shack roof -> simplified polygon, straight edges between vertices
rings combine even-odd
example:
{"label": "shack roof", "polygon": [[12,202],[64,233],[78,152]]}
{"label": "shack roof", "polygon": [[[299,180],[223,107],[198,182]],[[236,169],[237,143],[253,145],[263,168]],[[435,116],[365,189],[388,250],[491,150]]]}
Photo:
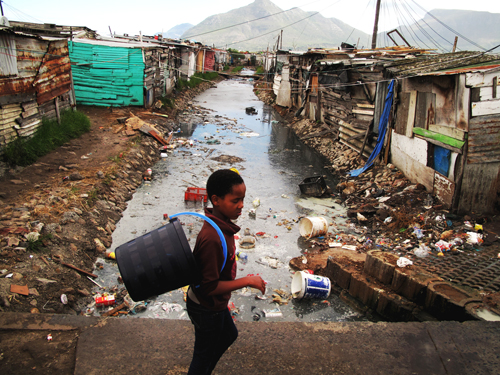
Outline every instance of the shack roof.
{"label": "shack roof", "polygon": [[95,31],[87,27],[83,26],[65,26],[53,24],[45,23],[41,24],[37,23],[14,21],[9,20],[9,29],[18,32],[22,32],[28,34],[50,37],[68,38],[75,35],[80,34],[84,34],[91,35],[95,36]]}
{"label": "shack roof", "polygon": [[427,56],[423,56],[388,62],[384,63],[384,67],[396,77],[420,76],[425,75],[432,75],[455,74],[490,70],[500,68],[500,55],[489,54],[471,51],[464,51],[462,52],[442,54]]}

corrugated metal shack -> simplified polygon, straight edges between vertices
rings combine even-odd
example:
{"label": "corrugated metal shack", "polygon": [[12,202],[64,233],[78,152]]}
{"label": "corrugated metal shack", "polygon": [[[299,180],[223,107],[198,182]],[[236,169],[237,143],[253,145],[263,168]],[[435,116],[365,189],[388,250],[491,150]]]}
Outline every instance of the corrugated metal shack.
{"label": "corrugated metal shack", "polygon": [[183,50],[185,55],[192,46],[149,37],[137,36],[133,37],[123,36],[116,36],[112,38],[100,37],[96,39],[74,39],[70,44],[70,55],[73,66],[73,71],[76,99],[78,104],[108,106],[126,106],[130,105],[151,107],[157,99],[172,92],[178,79],[183,71],[182,67]]}
{"label": "corrugated metal shack", "polygon": [[397,94],[399,98],[395,111],[396,115],[391,144],[391,161],[413,181],[421,183],[431,192],[437,196],[444,206],[460,213],[468,212],[489,213],[499,208],[500,180],[500,91],[497,84],[500,76],[500,56],[471,52],[461,52],[417,58],[409,61],[386,63],[386,70],[398,79],[399,87]]}
{"label": "corrugated metal shack", "polygon": [[303,54],[278,51],[274,86],[277,105],[297,109],[296,113],[317,122],[316,130],[305,137],[331,137],[368,157],[374,148],[388,85],[392,78],[396,79],[396,89],[390,125],[394,127],[385,141],[384,159],[387,163],[390,149],[390,161],[403,171],[412,181],[421,183],[441,201],[444,207],[459,212],[490,212],[499,207],[500,181],[500,93],[498,86],[500,67],[500,56],[469,52],[430,55],[428,51],[405,47],[394,47],[367,51],[363,50],[311,50]]}
{"label": "corrugated metal shack", "polygon": [[42,117],[51,118],[58,118],[61,111],[73,105],[71,91],[71,69],[68,49],[67,36],[73,32],[92,32],[88,29],[58,26],[49,24],[42,25],[17,22],[11,22],[9,26],[0,28],[0,47],[3,52],[0,56],[0,141],[3,146],[17,136],[29,136],[33,134],[41,123]]}
{"label": "corrugated metal shack", "polygon": [[377,133],[378,127],[373,125],[378,123],[382,111],[388,84],[384,79],[383,66],[383,59],[395,60],[425,53],[425,50],[419,50],[406,47],[394,47],[374,50],[334,50],[312,49],[305,53],[278,51],[276,69],[273,88],[277,96],[276,103],[281,106],[298,108],[296,113],[317,122],[317,131],[308,136],[332,137],[367,157],[373,152],[375,139],[369,135]]}

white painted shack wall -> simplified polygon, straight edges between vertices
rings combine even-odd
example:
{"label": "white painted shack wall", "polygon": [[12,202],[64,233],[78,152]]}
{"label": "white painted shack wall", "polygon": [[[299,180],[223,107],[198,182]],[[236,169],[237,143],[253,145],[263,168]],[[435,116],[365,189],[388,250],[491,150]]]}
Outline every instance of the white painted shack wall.
{"label": "white painted shack wall", "polygon": [[289,66],[285,65],[282,72],[281,81],[277,95],[276,104],[285,107],[291,107],[291,87],[289,79]]}
{"label": "white painted shack wall", "polygon": [[480,116],[485,116],[489,115],[500,114],[500,92],[499,88],[500,76],[500,71],[496,70],[497,71],[470,73],[466,73],[466,86],[468,87],[480,89],[479,97],[479,101],[471,102],[471,117]]}
{"label": "white painted shack wall", "polygon": [[412,138],[397,134],[393,129],[392,131],[391,146],[391,163],[401,170],[413,183],[420,183],[425,186],[428,192],[433,192],[434,188],[434,177],[435,171],[431,168],[426,166],[427,160],[427,149],[428,145],[426,141],[416,137]]}
{"label": "white painted shack wall", "polygon": [[416,161],[424,165],[424,167],[427,163],[428,144],[427,141],[417,137],[410,138],[404,135],[396,134],[398,133],[393,132],[391,143],[391,152],[393,147],[397,147],[403,152]]}

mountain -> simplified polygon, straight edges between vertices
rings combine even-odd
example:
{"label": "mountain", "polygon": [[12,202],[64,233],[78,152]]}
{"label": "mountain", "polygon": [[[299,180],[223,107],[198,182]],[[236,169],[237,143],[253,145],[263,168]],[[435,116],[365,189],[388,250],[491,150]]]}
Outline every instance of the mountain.
{"label": "mountain", "polygon": [[[457,51],[462,50],[479,50],[483,51],[482,47],[486,49],[492,48],[500,44],[500,14],[496,13],[461,10],[451,10],[435,9],[426,14],[424,18],[407,27],[398,27],[398,29],[409,43],[424,48],[436,48],[443,52],[449,52],[452,50],[455,36],[458,36]],[[380,43],[388,38],[382,33],[376,46],[384,45],[394,45],[389,39],[387,43]],[[500,53],[500,47],[491,52],[496,53]],[[395,40],[400,44],[403,44],[399,38]],[[450,29],[455,30],[458,34],[454,33]],[[432,36],[431,40],[426,34]]]}
{"label": "mountain", "polygon": [[189,23],[183,23],[173,27],[167,31],[163,33],[163,37],[167,38],[176,39],[180,39],[183,33],[194,26],[195,25],[193,25]]}
{"label": "mountain", "polygon": [[[240,50],[259,51],[268,49],[272,50],[277,41],[277,37],[283,32],[282,49],[305,50],[316,47],[329,48],[338,48],[343,41],[355,45],[359,39],[365,41],[369,39],[367,34],[350,26],[335,18],[326,18],[316,12],[306,12],[296,8],[285,12],[269,0],[255,0],[254,2],[246,6],[211,16],[182,34],[181,38],[193,40],[212,46],[223,48],[227,47]],[[240,25],[224,29],[224,28],[236,24]],[[252,22],[247,22],[259,18],[259,20]]]}

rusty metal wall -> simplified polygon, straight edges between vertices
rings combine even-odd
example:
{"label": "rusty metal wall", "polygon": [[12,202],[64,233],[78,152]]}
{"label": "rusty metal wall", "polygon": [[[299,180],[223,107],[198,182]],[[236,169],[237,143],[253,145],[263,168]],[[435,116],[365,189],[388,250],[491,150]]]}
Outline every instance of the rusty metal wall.
{"label": "rusty metal wall", "polygon": [[500,115],[492,115],[488,116],[480,116],[471,118],[469,122],[468,145],[467,163],[472,164],[487,163],[500,162]]}
{"label": "rusty metal wall", "polygon": [[66,104],[71,87],[71,68],[67,40],[63,39],[54,39],[50,40],[17,34],[13,36],[16,46],[17,76],[0,77],[0,144],[6,144],[17,136],[28,136],[34,133],[41,123],[41,117],[54,118],[56,113],[47,114],[40,110],[42,106],[47,103],[51,104],[56,98]]}

